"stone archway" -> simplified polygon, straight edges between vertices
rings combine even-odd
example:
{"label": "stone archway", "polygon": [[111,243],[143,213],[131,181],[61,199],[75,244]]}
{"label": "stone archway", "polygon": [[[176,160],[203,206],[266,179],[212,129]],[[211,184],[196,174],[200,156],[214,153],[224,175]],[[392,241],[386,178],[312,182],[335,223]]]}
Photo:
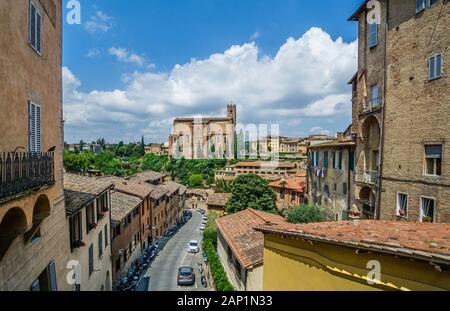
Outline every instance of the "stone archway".
{"label": "stone archway", "polygon": [[10,209],[4,216],[0,223],[0,261],[2,260],[8,250],[15,239],[20,235],[25,233],[27,229],[27,219],[25,214],[23,210],[17,207]]}
{"label": "stone archway", "polygon": [[364,187],[360,190],[359,195],[359,199],[361,214],[361,218],[364,219],[375,219],[375,215],[376,199],[374,191],[369,187]]}
{"label": "stone archway", "polygon": [[46,195],[40,195],[36,201],[33,210],[33,225],[31,229],[25,233],[25,242],[32,240],[40,237],[40,227],[42,223],[46,218],[50,216],[51,211],[51,207],[49,199]]}
{"label": "stone archway", "polygon": [[379,123],[376,117],[372,116],[370,116],[366,118],[362,124],[361,129],[361,138],[365,146],[365,149],[379,149],[379,148],[381,141],[381,132]]}

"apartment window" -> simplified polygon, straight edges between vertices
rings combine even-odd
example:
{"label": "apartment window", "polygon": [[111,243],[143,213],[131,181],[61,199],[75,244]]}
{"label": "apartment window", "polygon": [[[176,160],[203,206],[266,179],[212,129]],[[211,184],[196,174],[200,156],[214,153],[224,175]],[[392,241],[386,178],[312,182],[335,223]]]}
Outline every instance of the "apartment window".
{"label": "apartment window", "polygon": [[56,266],[55,262],[53,260],[47,267],[32,284],[31,287],[31,291],[57,291]]}
{"label": "apartment window", "polygon": [[325,151],[324,153],[323,164],[324,168],[328,168],[328,164],[329,160],[328,151]]}
{"label": "apartment window", "polygon": [[440,1],[438,0],[416,0],[416,14],[422,12],[426,7],[430,7]]}
{"label": "apartment window", "polygon": [[428,63],[429,71],[428,76],[428,80],[432,80],[440,78],[442,75],[442,54],[439,53],[434,55],[430,57]]}
{"label": "apartment window", "polygon": [[379,99],[379,89],[378,85],[373,85],[371,88],[371,108],[379,107],[380,106]]}
{"label": "apartment window", "polygon": [[348,191],[348,184],[347,183],[343,183],[343,195],[347,195]]}
{"label": "apartment window", "polygon": [[442,154],[442,145],[425,145],[425,153],[424,174],[426,175],[437,176],[441,176]]}
{"label": "apartment window", "polygon": [[87,233],[89,233],[95,226],[95,216],[94,205],[92,202],[90,205],[86,207],[86,215]]}
{"label": "apartment window", "polygon": [[337,162],[336,164],[336,168],[339,168],[337,169],[342,170],[343,153],[342,151],[341,151],[338,152],[338,157],[336,157]]}
{"label": "apartment window", "polygon": [[407,217],[408,207],[408,195],[404,193],[399,193],[401,192],[397,193],[397,201],[396,214],[398,217],[402,217],[406,218]]}
{"label": "apartment window", "polygon": [[423,222],[431,222],[431,223],[435,222],[435,206],[436,204],[435,199],[432,198],[422,197],[420,199],[420,221]]}
{"label": "apartment window", "polygon": [[333,187],[335,193],[336,191],[337,193],[337,185],[338,184],[334,183],[334,189]]}
{"label": "apartment window", "polygon": [[98,235],[98,244],[99,258],[101,258],[103,254],[103,233],[101,230]]}
{"label": "apartment window", "polygon": [[94,251],[93,244],[91,244],[89,248],[88,258],[89,268],[89,276],[91,276],[94,270]]}
{"label": "apartment window", "polygon": [[377,46],[378,42],[378,24],[374,23],[372,24],[368,24],[368,42],[369,48],[372,48]]}
{"label": "apartment window", "polygon": [[127,221],[130,225],[132,220],[132,216],[130,213],[127,217]]}
{"label": "apartment window", "polygon": [[73,249],[82,246],[82,238],[83,240],[82,231],[82,217],[81,212],[73,216],[69,219],[70,231],[70,238],[71,248]]}
{"label": "apartment window", "polygon": [[42,34],[41,36],[42,22],[42,17],[39,11],[34,4],[33,1],[30,1],[29,24],[29,42],[32,47],[37,53],[41,54],[41,42]]}
{"label": "apartment window", "polygon": [[29,116],[28,114],[29,120],[29,148],[30,152],[35,153],[41,153],[41,107],[35,103],[29,102]]}
{"label": "apartment window", "polygon": [[104,229],[105,243],[105,247],[108,247],[109,243],[108,225],[109,224],[105,224]]}
{"label": "apartment window", "polygon": [[349,169],[350,171],[354,171],[355,169],[355,151],[353,150],[352,149],[349,153]]}

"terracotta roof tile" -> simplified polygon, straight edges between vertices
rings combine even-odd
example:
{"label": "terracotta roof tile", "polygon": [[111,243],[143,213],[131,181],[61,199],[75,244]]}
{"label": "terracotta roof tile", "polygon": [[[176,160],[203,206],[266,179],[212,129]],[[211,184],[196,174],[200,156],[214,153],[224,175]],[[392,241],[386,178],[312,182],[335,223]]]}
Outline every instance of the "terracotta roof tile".
{"label": "terracotta roof tile", "polygon": [[258,230],[269,233],[284,235],[313,240],[321,240],[336,244],[358,248],[361,247],[381,252],[395,253],[402,256],[437,257],[445,260],[450,264],[450,224],[437,224],[410,222],[376,221],[369,220],[361,220],[356,224],[344,221],[338,222],[330,222],[310,224],[291,224],[285,223],[272,226],[262,225]]}
{"label": "terracotta roof tile", "polygon": [[303,192],[306,186],[306,178],[297,177],[295,178],[291,178],[283,179],[270,183],[270,186],[276,188],[282,188],[292,190],[299,192]]}
{"label": "terracotta roof tile", "polygon": [[208,205],[220,206],[224,207],[231,196],[231,194],[229,193],[213,193],[208,196],[206,203]]}
{"label": "terracotta roof tile", "polygon": [[163,174],[153,171],[145,171],[135,175],[130,178],[131,181],[143,182],[147,182],[151,181],[151,182],[159,180],[163,178],[164,176]]}
{"label": "terracotta roof tile", "polygon": [[104,181],[89,177],[73,174],[68,173],[64,173],[64,184],[65,206],[67,212],[72,213],[76,212],[88,204],[98,196],[108,189],[113,187],[113,183],[108,181]]}
{"label": "terracotta roof tile", "polygon": [[140,182],[136,180],[134,181],[126,180],[128,179],[112,176],[108,176],[106,177],[99,177],[98,180],[105,180],[113,183],[116,190],[144,198],[150,194],[156,187],[145,182]]}
{"label": "terracotta roof tile", "polygon": [[218,229],[244,268],[248,268],[263,262],[263,234],[253,229],[256,227],[271,223],[275,224],[284,222],[284,217],[250,209],[245,210],[217,219],[216,222]]}
{"label": "terracotta roof tile", "polygon": [[111,193],[111,219],[116,222],[119,222],[143,202],[143,200],[133,195],[130,195],[120,192],[115,191]]}

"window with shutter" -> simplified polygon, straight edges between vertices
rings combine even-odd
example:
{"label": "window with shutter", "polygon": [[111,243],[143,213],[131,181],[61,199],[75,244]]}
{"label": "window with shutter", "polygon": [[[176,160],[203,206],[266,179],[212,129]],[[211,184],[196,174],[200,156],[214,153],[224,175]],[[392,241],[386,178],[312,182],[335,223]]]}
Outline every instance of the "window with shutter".
{"label": "window with shutter", "polygon": [[41,46],[42,46],[41,42],[42,34],[41,35],[42,29],[42,16],[39,11],[34,4],[33,1],[30,1],[29,20],[29,40],[30,44],[35,51],[39,54],[41,54]]}
{"label": "window with shutter", "polygon": [[93,249],[93,245],[91,244],[89,248],[89,260],[88,258],[89,266],[89,276],[91,276],[94,270],[94,258]]}
{"label": "window with shutter", "polygon": [[368,40],[369,48],[372,48],[378,45],[378,25],[375,23],[368,25]]}
{"label": "window with shutter", "polygon": [[48,266],[48,272],[49,278],[48,276],[49,284],[49,291],[55,291],[59,290],[57,288],[56,267],[56,264],[53,260]]}
{"label": "window with shutter", "polygon": [[429,70],[428,79],[431,80],[439,78],[442,76],[442,54],[436,54],[429,58],[428,64]]}
{"label": "window with shutter", "polygon": [[41,107],[29,101],[29,148],[30,152],[37,153],[41,153]]}
{"label": "window with shutter", "polygon": [[109,224],[105,224],[104,228],[105,242],[105,247],[108,247],[109,243],[108,225]]}
{"label": "window with shutter", "polygon": [[416,14],[424,10],[426,6],[426,0],[416,0]]}
{"label": "window with shutter", "polygon": [[99,254],[99,258],[101,258],[103,254],[103,235],[101,230],[98,235],[98,242]]}

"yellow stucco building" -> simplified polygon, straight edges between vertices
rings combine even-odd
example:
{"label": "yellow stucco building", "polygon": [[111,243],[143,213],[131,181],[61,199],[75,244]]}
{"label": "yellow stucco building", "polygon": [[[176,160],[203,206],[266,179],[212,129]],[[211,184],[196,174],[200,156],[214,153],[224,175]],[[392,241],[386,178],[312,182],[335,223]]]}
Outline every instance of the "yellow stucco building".
{"label": "yellow stucco building", "polygon": [[450,235],[450,224],[430,224],[376,221],[362,221],[358,222],[337,222],[301,225],[285,224],[257,228],[264,233],[264,266],[263,291],[342,291],[409,290],[432,291],[450,289],[450,243],[448,239]]}

